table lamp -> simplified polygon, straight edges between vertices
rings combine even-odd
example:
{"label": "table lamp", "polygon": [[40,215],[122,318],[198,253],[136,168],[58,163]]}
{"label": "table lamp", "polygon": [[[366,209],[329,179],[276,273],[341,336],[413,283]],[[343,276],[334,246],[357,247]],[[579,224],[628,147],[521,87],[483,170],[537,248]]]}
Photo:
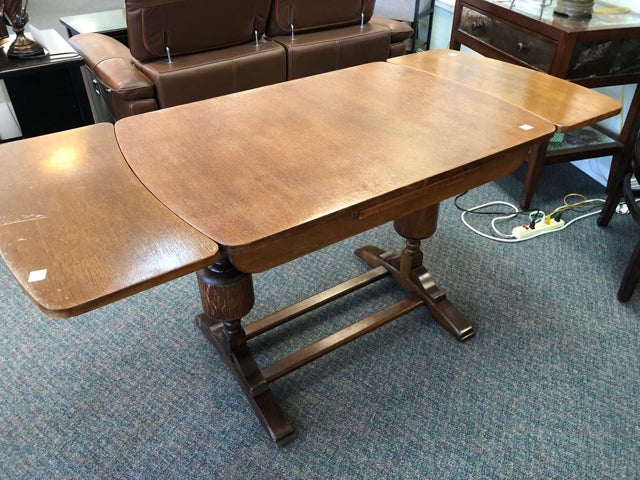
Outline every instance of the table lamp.
{"label": "table lamp", "polygon": [[42,46],[32,39],[28,38],[24,35],[24,30],[29,19],[26,9],[28,4],[28,0],[22,6],[22,0],[4,0],[2,3],[2,15],[4,22],[11,27],[16,35],[16,38],[7,51],[7,56],[22,57],[26,57],[44,54],[44,50]]}
{"label": "table lamp", "polygon": [[593,12],[595,0],[558,0],[557,4],[554,10],[554,13],[562,16],[578,18],[582,18],[591,17]]}

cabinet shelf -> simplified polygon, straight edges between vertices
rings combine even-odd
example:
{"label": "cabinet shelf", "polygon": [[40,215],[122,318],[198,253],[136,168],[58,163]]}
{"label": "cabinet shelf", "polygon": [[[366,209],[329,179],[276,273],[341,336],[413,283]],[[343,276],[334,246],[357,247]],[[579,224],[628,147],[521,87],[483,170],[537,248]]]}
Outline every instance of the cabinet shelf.
{"label": "cabinet shelf", "polygon": [[575,131],[563,134],[562,141],[551,141],[548,146],[546,163],[551,164],[617,154],[621,152],[624,146],[617,138],[595,124]]}

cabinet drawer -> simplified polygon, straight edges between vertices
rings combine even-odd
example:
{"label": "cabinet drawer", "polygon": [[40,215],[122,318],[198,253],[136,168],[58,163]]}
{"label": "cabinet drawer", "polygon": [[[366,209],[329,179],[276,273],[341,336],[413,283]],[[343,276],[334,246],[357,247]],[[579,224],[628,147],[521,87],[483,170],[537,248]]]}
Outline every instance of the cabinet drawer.
{"label": "cabinet drawer", "polygon": [[556,42],[535,36],[531,32],[525,31],[495,19],[489,17],[481,13],[463,6],[458,29],[484,43],[538,70],[549,73],[556,47]]}
{"label": "cabinet drawer", "polygon": [[628,38],[604,41],[582,42],[577,44],[573,52],[567,78],[573,80],[598,76],[636,74],[640,73],[640,38]]}

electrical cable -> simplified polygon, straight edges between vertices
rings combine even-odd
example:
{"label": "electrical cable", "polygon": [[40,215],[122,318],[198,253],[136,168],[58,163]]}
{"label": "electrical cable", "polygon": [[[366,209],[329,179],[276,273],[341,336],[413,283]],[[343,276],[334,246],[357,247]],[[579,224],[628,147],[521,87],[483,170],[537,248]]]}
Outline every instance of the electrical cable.
{"label": "electrical cable", "polygon": [[[476,207],[472,210],[466,209],[459,204],[459,199],[468,193],[468,190],[454,197],[454,204],[457,209],[461,211],[470,213],[473,211],[474,214],[499,215],[507,214],[511,214],[507,212],[491,211],[474,211],[480,208],[493,205],[496,202],[491,202],[487,204],[480,206]],[[521,210],[517,210],[517,214],[528,215],[539,212],[539,210],[537,209],[523,211]],[[509,203],[505,202],[497,202],[506,205],[513,207],[513,205]]]}
{"label": "electrical cable", "polygon": [[[584,195],[576,193],[568,193],[563,199],[564,205],[563,207],[559,207],[553,211],[547,216],[545,218],[545,222],[548,224],[552,216],[559,213],[569,210],[577,211],[583,209],[592,209],[602,205],[606,202],[600,199],[588,200]],[[581,200],[576,203],[569,203],[568,199],[572,197],[577,197]],[[586,205],[586,203],[600,201],[603,203],[594,206]]]}
{"label": "electrical cable", "polygon": [[[506,234],[497,229],[496,222],[511,219],[520,214],[528,214],[531,221],[531,229],[537,223],[561,214],[566,211],[572,210],[574,211],[597,208],[604,204],[606,200],[600,199],[587,199],[582,194],[570,193],[564,197],[564,205],[553,210],[551,214],[547,215],[542,211],[537,209],[529,212],[522,212],[513,204],[503,201],[493,201],[468,209],[464,209],[456,205],[462,211],[461,216],[461,220],[465,226],[478,235],[491,240],[506,243],[516,243],[538,237],[542,235],[563,230],[576,221],[601,213],[601,209],[582,215],[567,222],[562,226],[552,230],[541,231],[525,238],[517,238],[512,234]],[[468,223],[465,217],[468,214],[483,214],[487,212],[477,212],[477,210],[489,207],[496,205],[504,205],[509,207],[514,210],[512,213],[500,212],[493,213],[500,216],[492,219],[491,224],[492,229],[497,236],[487,234],[476,229]],[[574,196],[581,198],[580,202],[574,203],[569,203],[568,199]],[[596,201],[597,205],[588,205]]]}
{"label": "electrical cable", "polygon": [[613,7],[611,8],[606,8],[594,10],[593,11],[594,14],[624,14],[631,13],[631,8],[627,7]]}

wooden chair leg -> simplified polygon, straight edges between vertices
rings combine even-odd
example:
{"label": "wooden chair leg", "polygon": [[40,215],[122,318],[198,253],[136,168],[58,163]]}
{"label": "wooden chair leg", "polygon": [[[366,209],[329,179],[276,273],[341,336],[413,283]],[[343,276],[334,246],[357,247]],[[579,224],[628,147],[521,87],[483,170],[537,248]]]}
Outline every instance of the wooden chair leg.
{"label": "wooden chair leg", "polygon": [[[640,243],[639,241],[633,252],[630,260],[625,270],[618,294],[619,301],[624,302],[630,299],[637,284],[640,279]],[[623,185],[624,196],[630,211],[631,215],[636,222],[640,225],[640,207],[635,203],[636,199],[631,184],[632,174],[638,175],[638,165],[640,149],[640,135],[637,141],[635,153],[636,157],[632,162],[631,170],[625,177]]]}
{"label": "wooden chair leg", "polygon": [[607,226],[623,196],[623,182],[628,169],[628,162],[619,162],[616,170],[611,169],[609,182],[608,193],[605,204],[597,218],[597,226]]}
{"label": "wooden chair leg", "polygon": [[[606,190],[609,195],[617,180],[614,173],[619,170],[625,170],[632,155],[640,127],[640,83],[636,89],[626,116],[626,119],[618,139],[624,146],[623,150],[617,154],[613,156]],[[622,167],[623,163],[626,167]]]}
{"label": "wooden chair leg", "polygon": [[633,252],[630,260],[625,270],[617,296],[618,300],[622,302],[626,302],[630,299],[637,284],[640,279],[640,243],[639,241]]}

